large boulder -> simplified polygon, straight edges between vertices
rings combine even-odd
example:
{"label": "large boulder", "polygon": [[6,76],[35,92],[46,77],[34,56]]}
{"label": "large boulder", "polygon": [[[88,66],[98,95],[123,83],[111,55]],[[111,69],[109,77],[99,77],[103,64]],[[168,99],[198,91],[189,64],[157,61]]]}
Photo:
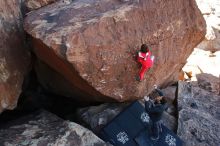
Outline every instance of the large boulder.
{"label": "large boulder", "polygon": [[5,125],[4,129],[0,129],[0,145],[3,146],[15,145],[24,146],[52,146],[50,145],[58,146],[62,145],[63,146],[110,146],[110,144],[107,144],[99,138],[89,130],[73,122],[65,121],[54,115],[44,110],[41,110],[37,112],[30,115],[17,120],[12,123]]}
{"label": "large boulder", "polygon": [[24,33],[22,25],[22,17],[20,9],[21,1],[15,0],[1,0],[0,3],[0,59],[0,113],[5,109],[12,109],[16,107],[17,101],[20,94],[24,77],[27,72],[28,66],[30,62],[28,53],[24,44]]}
{"label": "large boulder", "polygon": [[193,84],[180,81],[178,87],[178,105],[179,115],[178,124],[178,128],[177,132],[178,136],[186,142],[186,146],[215,146],[219,145],[220,141],[220,106],[220,96],[214,94],[196,86],[192,86],[192,85]]}
{"label": "large boulder", "polygon": [[[38,78],[42,79],[44,87],[58,94],[58,90],[62,90],[62,88],[57,89],[57,85],[62,86],[68,86],[68,90],[80,92],[81,96],[69,95],[79,99],[102,101],[109,101],[113,99],[119,101],[137,99],[151,92],[154,84],[167,84],[177,80],[179,71],[185,63],[187,58],[197,44],[204,38],[205,32],[205,22],[195,2],[190,0],[171,0],[167,1],[163,0],[159,1],[155,0],[130,0],[126,1],[116,0],[75,0],[69,4],[59,1],[35,11],[30,12],[25,20],[24,28],[33,38],[34,51],[40,59],[52,68],[50,70],[56,70],[47,74],[51,76],[60,76],[56,83],[50,84],[47,78],[41,72],[46,72],[37,70],[38,74]],[[145,79],[141,82],[136,81],[135,77],[138,73],[140,68],[135,60],[134,56],[137,49],[143,43],[147,43],[153,48],[152,51],[156,58],[154,67],[150,72],[146,73]]]}

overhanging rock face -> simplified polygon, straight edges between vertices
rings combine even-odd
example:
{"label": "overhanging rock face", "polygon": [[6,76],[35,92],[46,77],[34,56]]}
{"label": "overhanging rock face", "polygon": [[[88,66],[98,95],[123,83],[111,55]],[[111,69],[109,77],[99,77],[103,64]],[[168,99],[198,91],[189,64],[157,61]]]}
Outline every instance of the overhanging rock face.
{"label": "overhanging rock face", "polygon": [[[147,0],[131,0],[127,1],[111,0],[74,0],[73,2],[66,4],[61,1],[52,4],[36,11],[29,13],[25,20],[25,29],[33,38],[34,50],[38,57],[52,68],[58,73],[60,78],[68,83],[70,88],[74,88],[74,90],[83,91],[84,94],[82,99],[104,101],[112,99],[122,101],[140,98],[151,91],[154,84],[168,83],[174,81],[176,76],[195,46],[202,40],[205,34],[205,23],[194,1],[188,0],[173,0],[167,1]],[[146,73],[144,81],[140,82],[136,81],[135,77],[138,73],[140,68],[135,60],[134,55],[137,49],[143,42],[151,45],[152,51],[156,58],[154,67],[151,72]],[[46,87],[56,92],[55,84]],[[43,81],[46,86],[43,74],[38,73],[38,75]]]}

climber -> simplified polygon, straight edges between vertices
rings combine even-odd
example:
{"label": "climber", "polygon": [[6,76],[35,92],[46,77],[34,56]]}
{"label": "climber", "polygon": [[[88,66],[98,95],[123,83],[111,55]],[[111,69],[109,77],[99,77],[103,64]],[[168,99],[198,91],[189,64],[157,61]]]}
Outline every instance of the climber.
{"label": "climber", "polygon": [[150,51],[148,46],[146,44],[142,44],[141,47],[140,51],[138,51],[137,60],[140,64],[141,63],[142,66],[140,71],[139,74],[136,79],[139,81],[142,81],[144,79],[144,75],[147,70],[152,67],[154,60],[154,56],[151,56],[151,51]]}
{"label": "climber", "polygon": [[154,88],[159,95],[159,96],[156,97],[155,100],[153,100],[149,99],[149,96],[144,96],[145,104],[145,109],[152,121],[151,132],[151,137],[149,137],[153,140],[157,140],[159,139],[159,135],[162,131],[161,124],[161,120],[163,112],[164,111],[168,108],[166,101],[161,90],[156,87],[158,86],[154,85]]}

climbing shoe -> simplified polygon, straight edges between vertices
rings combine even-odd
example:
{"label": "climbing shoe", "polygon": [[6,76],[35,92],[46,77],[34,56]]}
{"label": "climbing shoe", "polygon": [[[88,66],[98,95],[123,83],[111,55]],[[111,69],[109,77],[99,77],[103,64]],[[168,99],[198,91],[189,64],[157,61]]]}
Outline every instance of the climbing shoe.
{"label": "climbing shoe", "polygon": [[139,76],[137,76],[134,78],[138,81],[142,81],[141,80]]}

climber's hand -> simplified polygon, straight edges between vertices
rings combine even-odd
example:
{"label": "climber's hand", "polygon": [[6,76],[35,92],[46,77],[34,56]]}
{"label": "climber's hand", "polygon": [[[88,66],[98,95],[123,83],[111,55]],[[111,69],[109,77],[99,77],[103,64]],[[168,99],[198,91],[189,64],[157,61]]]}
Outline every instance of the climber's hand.
{"label": "climber's hand", "polygon": [[144,96],[144,100],[147,101],[149,101],[149,96]]}
{"label": "climber's hand", "polygon": [[138,53],[139,58],[140,57],[143,57],[141,54],[140,50]]}

